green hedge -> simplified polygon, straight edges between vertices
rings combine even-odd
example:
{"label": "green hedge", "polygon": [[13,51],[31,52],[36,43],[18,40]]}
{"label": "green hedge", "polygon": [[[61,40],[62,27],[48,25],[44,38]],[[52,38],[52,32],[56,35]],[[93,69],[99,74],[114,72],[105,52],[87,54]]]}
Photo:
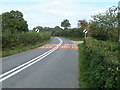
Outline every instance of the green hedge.
{"label": "green hedge", "polygon": [[55,32],[55,35],[58,36],[71,37],[78,38],[82,38],[84,36],[83,31],[83,29],[81,28],[73,28],[75,29],[71,29],[59,30]]}
{"label": "green hedge", "polygon": [[80,87],[83,88],[117,88],[119,86],[118,83],[118,79],[119,77],[118,72],[120,72],[120,64],[118,60],[118,50],[120,50],[120,48],[118,48],[118,43],[116,42],[110,42],[100,41],[90,38],[91,39],[87,39],[87,43],[84,45],[85,44],[79,45],[80,50],[79,48],[80,69]]}
{"label": "green hedge", "polygon": [[2,36],[2,48],[3,50],[8,48],[12,48],[16,46],[21,46],[30,45],[31,44],[32,45],[37,43],[38,42],[42,42],[48,39],[50,39],[50,33],[46,33],[42,32],[38,33],[34,32],[29,32],[17,33],[11,34],[7,32],[5,33],[3,33]]}

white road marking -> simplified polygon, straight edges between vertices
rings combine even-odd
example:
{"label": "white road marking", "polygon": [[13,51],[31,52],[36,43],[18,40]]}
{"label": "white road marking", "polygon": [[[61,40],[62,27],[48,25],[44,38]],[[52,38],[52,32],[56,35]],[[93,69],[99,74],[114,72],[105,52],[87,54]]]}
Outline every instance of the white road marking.
{"label": "white road marking", "polygon": [[60,47],[63,43],[63,42],[60,38],[56,37],[56,38],[60,40],[60,42],[57,46],[52,49],[51,49],[43,54],[25,63],[7,72],[2,74],[1,76],[0,74],[0,82],[1,82],[16,74],[21,71],[32,65],[41,60],[52,53]]}

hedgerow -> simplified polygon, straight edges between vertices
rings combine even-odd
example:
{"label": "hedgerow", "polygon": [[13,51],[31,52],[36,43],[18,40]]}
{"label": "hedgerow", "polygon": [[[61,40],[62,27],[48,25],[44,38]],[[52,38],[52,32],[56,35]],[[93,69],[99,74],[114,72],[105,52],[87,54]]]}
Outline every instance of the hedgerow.
{"label": "hedgerow", "polygon": [[55,32],[55,35],[58,36],[71,37],[78,38],[82,38],[83,36],[83,31],[82,30],[84,29],[80,28],[75,28],[71,29],[59,30]]}
{"label": "hedgerow", "polygon": [[110,42],[100,41],[93,39],[89,38],[91,39],[87,39],[87,41],[85,45],[79,45],[80,49],[79,50],[80,68],[80,87],[83,88],[117,88],[119,86],[118,83],[118,79],[119,77],[118,72],[120,72],[120,64],[118,60],[119,60],[118,57],[118,50],[120,50],[120,48],[118,48],[118,43],[116,42]]}
{"label": "hedgerow", "polygon": [[50,33],[41,32],[39,33],[33,32],[29,32],[17,33],[19,32],[15,33],[11,34],[11,33],[6,32],[2,34],[2,48],[3,50],[9,48],[16,47],[14,46],[19,46],[32,45],[37,43],[38,42],[42,42],[48,39],[50,39]]}

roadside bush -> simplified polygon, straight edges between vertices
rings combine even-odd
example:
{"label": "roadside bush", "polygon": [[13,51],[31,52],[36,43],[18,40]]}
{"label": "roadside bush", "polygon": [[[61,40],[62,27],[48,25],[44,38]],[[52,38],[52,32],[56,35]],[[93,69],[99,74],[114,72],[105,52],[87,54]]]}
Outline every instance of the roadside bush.
{"label": "roadside bush", "polygon": [[41,32],[43,33],[39,32],[41,33],[31,32],[16,33],[12,34],[7,32],[8,33],[3,33],[2,36],[2,48],[3,50],[9,48],[14,48],[15,46],[19,46],[32,45],[37,43],[38,42],[42,42],[46,40],[50,39],[50,33]]}
{"label": "roadside bush", "polygon": [[82,45],[79,45],[80,49],[79,48],[80,58],[79,56],[80,62],[80,80],[81,88],[117,88],[118,86],[118,79],[119,77],[118,72],[120,72],[120,64],[118,60],[118,50],[120,50],[120,48],[118,48],[118,43],[114,42],[110,42],[100,41],[93,39],[89,38],[91,39],[87,39],[87,43],[86,44],[81,46]]}
{"label": "roadside bush", "polygon": [[76,28],[72,29],[68,29],[56,31],[55,34],[57,36],[61,36],[68,37],[81,38],[83,37],[83,33],[81,29],[82,28]]}
{"label": "roadside bush", "polygon": [[120,8],[117,7],[117,6],[113,6],[111,7],[104,13],[100,13],[92,16],[93,20],[91,20],[89,26],[91,30],[92,35],[91,36],[99,40],[110,41],[117,42],[118,40],[119,35],[118,37],[119,29],[119,18],[120,18],[118,14],[118,11]]}

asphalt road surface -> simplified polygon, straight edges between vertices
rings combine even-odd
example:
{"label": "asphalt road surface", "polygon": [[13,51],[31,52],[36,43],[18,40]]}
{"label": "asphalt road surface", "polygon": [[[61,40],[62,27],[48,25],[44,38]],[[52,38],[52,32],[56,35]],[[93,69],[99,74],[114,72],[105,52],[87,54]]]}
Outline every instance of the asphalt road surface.
{"label": "asphalt road surface", "polygon": [[[41,60],[25,69],[14,75],[10,77],[3,81],[2,82],[2,88],[79,88],[79,76],[78,59],[78,50],[76,49],[57,49],[56,51],[52,52],[52,53]],[[13,55],[3,58],[2,59],[2,73],[4,73],[15,68],[16,67],[46,52],[51,49],[41,49],[37,48],[28,51]],[[63,44],[72,44],[74,43],[70,40],[64,38],[60,38],[63,42]],[[52,40],[50,44],[58,44],[60,41],[56,38],[52,38]]]}

